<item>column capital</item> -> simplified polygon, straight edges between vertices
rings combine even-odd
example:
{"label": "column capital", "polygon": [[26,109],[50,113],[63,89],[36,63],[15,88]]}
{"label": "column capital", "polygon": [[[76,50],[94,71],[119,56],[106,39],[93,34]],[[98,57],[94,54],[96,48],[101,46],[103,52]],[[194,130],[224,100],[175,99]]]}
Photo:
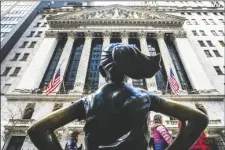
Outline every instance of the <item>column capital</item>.
{"label": "column capital", "polygon": [[158,31],[155,33],[157,38],[164,38],[165,33],[161,31]]}
{"label": "column capital", "polygon": [[70,37],[72,37],[74,40],[77,36],[76,33],[72,31],[68,32],[67,31],[67,36]]}
{"label": "column capital", "polygon": [[91,38],[93,36],[93,32],[89,31],[88,31],[84,33],[85,37],[87,37]]}
{"label": "column capital", "polygon": [[184,31],[175,31],[175,33],[174,31],[172,35],[173,37],[174,38],[186,38],[187,36],[186,32]]}
{"label": "column capital", "polygon": [[57,38],[57,40],[59,36],[59,32],[57,31],[46,31],[45,33],[45,37],[48,38]]}
{"label": "column capital", "polygon": [[141,31],[142,32],[138,32],[139,38],[146,38],[147,34],[147,32]]}
{"label": "column capital", "polygon": [[124,31],[120,33],[121,37],[124,37],[122,38],[127,37],[129,36],[128,32],[124,30]]}
{"label": "column capital", "polygon": [[106,31],[102,33],[103,35],[103,37],[110,37],[111,36],[111,32],[107,31]]}

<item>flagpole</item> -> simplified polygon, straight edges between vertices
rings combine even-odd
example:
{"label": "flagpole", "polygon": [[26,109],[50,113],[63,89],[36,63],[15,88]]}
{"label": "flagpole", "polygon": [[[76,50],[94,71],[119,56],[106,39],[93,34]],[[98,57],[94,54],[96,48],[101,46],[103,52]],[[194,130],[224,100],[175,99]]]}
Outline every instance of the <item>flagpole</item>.
{"label": "flagpole", "polygon": [[[166,94],[168,90],[168,88],[169,76],[167,71],[167,77],[166,90]],[[170,67],[169,69],[171,68],[171,64]],[[169,70],[169,71],[170,71],[171,70]]]}
{"label": "flagpole", "polygon": [[168,87],[168,77],[167,77],[166,90],[165,92],[167,93]]}
{"label": "flagpole", "polygon": [[[65,89],[64,80],[63,78],[62,81],[64,92],[65,94]],[[59,67],[60,69],[65,59],[63,59]]]}
{"label": "flagpole", "polygon": [[63,83],[64,93],[66,93],[64,82],[64,79],[62,82],[63,82],[62,85]]}
{"label": "flagpole", "polygon": [[63,59],[59,67],[60,68],[65,59]]}

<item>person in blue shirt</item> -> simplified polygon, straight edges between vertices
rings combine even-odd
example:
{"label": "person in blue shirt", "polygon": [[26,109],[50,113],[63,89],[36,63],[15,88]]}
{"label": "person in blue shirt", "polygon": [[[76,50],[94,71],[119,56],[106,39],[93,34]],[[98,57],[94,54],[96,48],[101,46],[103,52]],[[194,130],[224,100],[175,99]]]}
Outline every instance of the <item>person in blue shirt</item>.
{"label": "person in blue shirt", "polygon": [[65,150],[82,150],[82,143],[80,147],[77,147],[77,145],[79,133],[78,131],[73,131],[71,135],[71,139],[67,142],[65,146]]}

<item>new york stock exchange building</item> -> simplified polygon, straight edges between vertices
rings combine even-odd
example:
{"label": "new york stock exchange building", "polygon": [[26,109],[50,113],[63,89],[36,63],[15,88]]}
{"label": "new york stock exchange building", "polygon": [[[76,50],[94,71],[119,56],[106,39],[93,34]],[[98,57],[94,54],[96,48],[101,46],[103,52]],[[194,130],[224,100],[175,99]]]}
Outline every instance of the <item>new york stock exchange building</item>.
{"label": "new york stock exchange building", "polygon": [[[98,68],[102,55],[102,51],[111,43],[117,43],[132,44],[141,50],[142,53],[149,56],[160,53],[162,58],[161,64],[162,68],[156,74],[153,78],[137,80],[129,79],[126,81],[133,86],[143,88],[151,92],[193,108],[200,104],[204,106],[208,112],[210,121],[206,131],[209,142],[213,150],[225,150],[224,105],[224,72],[223,68],[224,50],[224,35],[219,35],[224,33],[224,24],[219,20],[224,18],[223,9],[207,10],[208,16],[204,16],[205,9],[188,10],[181,7],[175,11],[172,7],[168,9],[156,7],[140,7],[117,5],[111,5],[102,7],[77,7],[45,8],[39,13],[10,52],[1,65],[2,70],[1,83],[2,115],[2,133],[6,135],[2,139],[4,142],[3,149],[8,150],[13,147],[19,147],[23,150],[37,150],[34,146],[26,134],[28,127],[44,116],[56,110],[69,105],[73,102],[93,92],[106,82],[100,74]],[[79,144],[83,142],[84,133],[82,132],[85,120],[81,121],[74,121],[62,127],[55,131],[63,147],[70,136],[69,134],[74,130],[79,130],[81,133]],[[178,119],[163,115],[164,126],[168,127],[170,133],[176,138],[178,131]],[[46,97],[43,92],[60,67],[60,85]],[[171,68],[180,88],[179,95],[173,94],[167,80],[170,73]],[[151,112],[149,118],[151,122],[156,112]],[[210,30],[215,30],[218,36],[213,36]],[[204,23],[204,18],[209,24],[206,29]],[[210,18],[214,21],[216,25],[211,25]],[[214,12],[218,13],[216,17],[212,16]],[[205,32],[206,36],[201,36],[202,32]],[[201,17],[196,13],[202,13]]]}

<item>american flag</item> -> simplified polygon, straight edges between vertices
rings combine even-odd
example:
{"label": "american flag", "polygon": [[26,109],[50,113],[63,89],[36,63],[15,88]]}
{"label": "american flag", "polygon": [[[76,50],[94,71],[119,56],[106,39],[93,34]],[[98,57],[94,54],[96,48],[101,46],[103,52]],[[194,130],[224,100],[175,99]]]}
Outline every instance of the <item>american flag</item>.
{"label": "american flag", "polygon": [[178,95],[179,91],[179,85],[177,81],[171,68],[170,69],[170,76],[168,77],[168,81],[172,90],[174,94]]}
{"label": "american flag", "polygon": [[45,92],[45,94],[46,96],[52,92],[57,88],[61,81],[60,80],[60,68],[59,68],[55,75],[54,75],[47,88]]}

